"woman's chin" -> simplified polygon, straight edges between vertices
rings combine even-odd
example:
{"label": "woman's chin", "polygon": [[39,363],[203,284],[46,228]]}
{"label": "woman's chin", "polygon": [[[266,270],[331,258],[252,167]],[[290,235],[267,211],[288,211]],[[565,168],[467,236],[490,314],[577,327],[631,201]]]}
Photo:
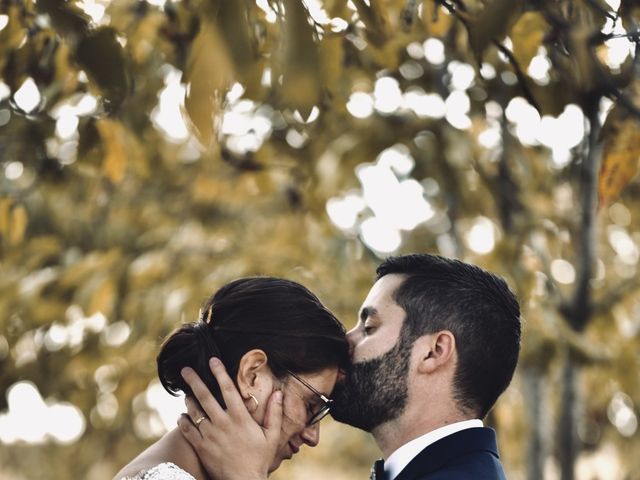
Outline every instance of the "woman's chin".
{"label": "woman's chin", "polygon": [[282,457],[278,456],[279,457],[276,457],[269,468],[268,473],[270,474],[278,468],[284,459]]}
{"label": "woman's chin", "polygon": [[269,473],[275,471],[281,464],[284,460],[288,460],[292,458],[295,453],[291,445],[292,444],[287,444],[278,451],[269,469]]}

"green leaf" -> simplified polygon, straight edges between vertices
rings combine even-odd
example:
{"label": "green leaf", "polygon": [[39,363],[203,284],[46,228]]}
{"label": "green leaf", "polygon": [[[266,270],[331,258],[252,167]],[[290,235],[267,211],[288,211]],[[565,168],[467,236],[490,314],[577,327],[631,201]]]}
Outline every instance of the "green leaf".
{"label": "green leaf", "polygon": [[244,85],[246,90],[245,95],[252,98],[256,96],[261,87],[262,65],[258,60],[250,33],[251,29],[248,21],[246,3],[242,1],[222,1],[220,5],[217,20],[217,24],[236,72],[237,80]]}
{"label": "green leaf", "polygon": [[384,13],[384,8],[375,0],[370,0],[368,3],[364,0],[354,0],[353,2],[356,8],[362,22],[365,24],[367,37],[371,44],[378,48],[382,47],[389,37],[386,30],[386,23]]}
{"label": "green leaf", "polygon": [[313,106],[318,104],[320,96],[320,80],[319,67],[320,61],[318,47],[314,40],[314,33],[310,24],[306,9],[299,0],[288,0],[285,4],[285,19],[286,23],[284,44],[285,50],[283,73],[282,98],[285,105],[300,112],[303,118],[307,118]]}
{"label": "green leaf", "polygon": [[193,127],[201,142],[205,145],[210,145],[214,138],[214,119],[220,113],[222,99],[231,79],[231,67],[228,53],[217,29],[214,23],[204,20],[201,25],[200,31],[192,43],[185,71],[185,79],[188,85],[185,106]]}
{"label": "green leaf", "polygon": [[469,34],[472,51],[480,64],[482,55],[491,42],[495,40],[500,41],[506,34],[522,13],[521,4],[522,0],[493,0],[484,7],[484,9],[470,19],[469,24]]}
{"label": "green leaf", "polygon": [[527,12],[520,17],[513,27],[510,34],[513,44],[513,53],[515,58],[522,69],[526,70],[532,59],[537,53],[546,33],[548,26],[542,14],[538,12]]}
{"label": "green leaf", "polygon": [[83,11],[71,4],[62,0],[38,0],[36,4],[39,11],[48,14],[54,29],[73,45],[77,44],[80,40],[86,36],[90,25],[90,18]]}
{"label": "green leaf", "polygon": [[116,32],[113,28],[102,27],[90,33],[79,42],[75,54],[76,59],[92,81],[97,84],[104,94],[106,107],[112,111],[118,108],[128,94],[130,87],[130,82],[123,50],[116,38]]}

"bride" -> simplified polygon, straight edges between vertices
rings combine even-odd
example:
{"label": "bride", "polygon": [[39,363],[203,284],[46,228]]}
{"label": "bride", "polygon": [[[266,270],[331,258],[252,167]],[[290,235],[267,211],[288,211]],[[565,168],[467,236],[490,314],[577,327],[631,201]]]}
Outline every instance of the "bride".
{"label": "bride", "polygon": [[[202,411],[184,377],[197,373],[220,404],[224,406],[223,396],[209,366],[211,356],[219,359],[233,378],[247,410],[259,424],[268,422],[270,411],[266,408],[272,393],[282,391],[272,397],[280,400],[283,414],[278,447],[268,472],[277,469],[281,462],[294,456],[303,444],[313,447],[319,442],[319,421],[330,412],[330,394],[336,382],[338,371],[348,363],[348,346],[343,325],[306,287],[292,281],[269,277],[252,277],[237,280],[222,287],[206,303],[198,322],[183,325],[166,339],[157,358],[158,374],[163,387],[172,394],[186,393],[189,411]],[[114,479],[153,480],[205,480],[209,478],[192,447],[176,428],[157,441],[120,470]],[[204,416],[189,419],[202,433],[205,429],[208,435],[215,435],[215,426]]]}

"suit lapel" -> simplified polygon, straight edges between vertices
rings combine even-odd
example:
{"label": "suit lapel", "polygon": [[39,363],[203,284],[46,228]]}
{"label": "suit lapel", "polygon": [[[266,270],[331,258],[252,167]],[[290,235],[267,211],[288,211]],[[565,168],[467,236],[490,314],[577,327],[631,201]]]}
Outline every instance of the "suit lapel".
{"label": "suit lapel", "polygon": [[454,461],[456,458],[472,452],[485,451],[489,452],[498,458],[498,455],[495,432],[492,428],[469,428],[448,436],[430,445],[420,452],[400,473],[395,480],[409,480],[417,476],[427,474],[433,472]]}

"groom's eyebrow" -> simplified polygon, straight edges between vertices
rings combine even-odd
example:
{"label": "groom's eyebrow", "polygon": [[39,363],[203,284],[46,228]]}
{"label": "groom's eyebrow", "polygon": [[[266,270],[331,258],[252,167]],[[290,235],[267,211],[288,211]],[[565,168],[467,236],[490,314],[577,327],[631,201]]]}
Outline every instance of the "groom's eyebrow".
{"label": "groom's eyebrow", "polygon": [[378,311],[373,307],[365,307],[361,310],[360,315],[360,321],[364,322],[368,317],[377,315]]}

